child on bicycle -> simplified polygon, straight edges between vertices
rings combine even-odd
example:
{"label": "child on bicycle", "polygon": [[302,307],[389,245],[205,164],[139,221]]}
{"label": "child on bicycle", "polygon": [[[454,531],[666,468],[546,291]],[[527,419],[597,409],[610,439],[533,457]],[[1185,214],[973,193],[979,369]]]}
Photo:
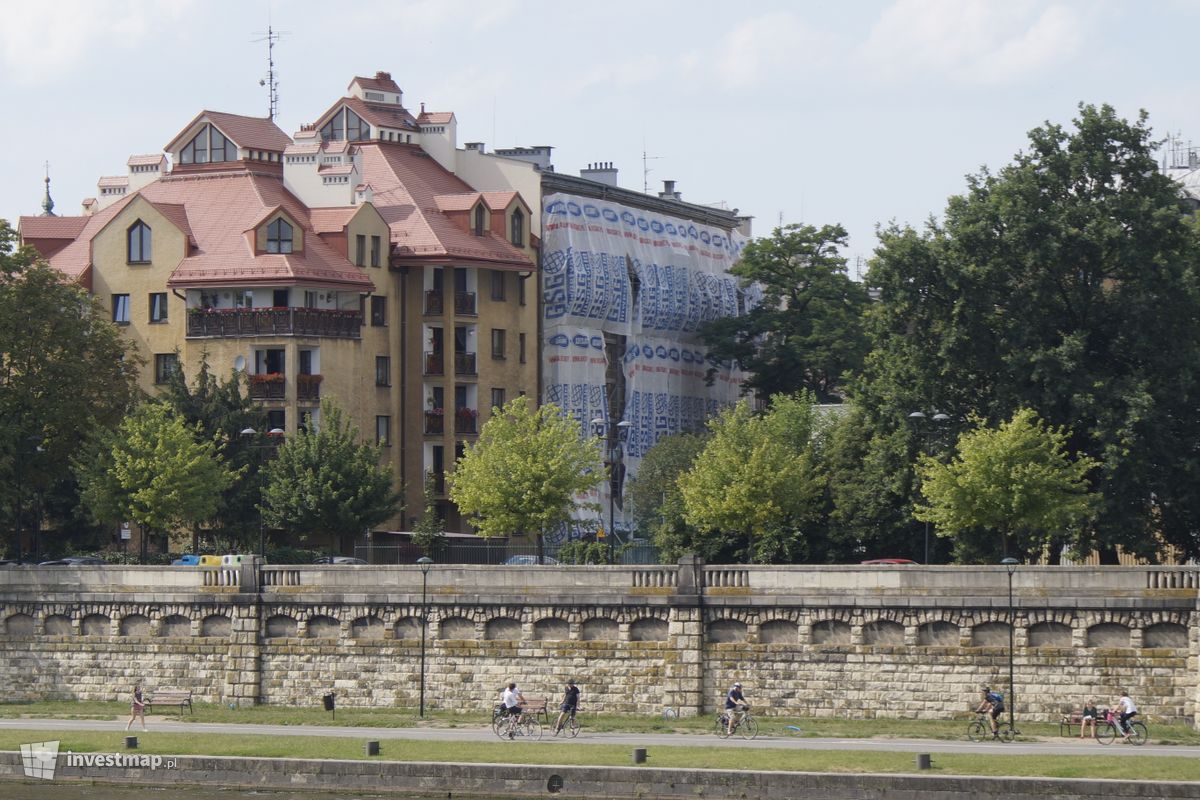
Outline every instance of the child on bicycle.
{"label": "child on bicycle", "polygon": [[991,728],[994,740],[999,738],[998,725],[998,719],[1004,710],[1003,693],[992,691],[988,685],[981,686],[982,701],[976,709],[976,713],[989,712]]}
{"label": "child on bicycle", "polygon": [[727,721],[727,731],[731,736],[739,720],[743,718],[750,707],[748,702],[743,693],[741,682],[735,682],[727,694],[725,700],[725,706]]}
{"label": "child on bicycle", "polygon": [[562,702],[560,706],[560,713],[554,727],[554,733],[557,734],[561,731],[563,725],[567,719],[576,713],[579,700],[579,690],[573,679],[568,679]]}

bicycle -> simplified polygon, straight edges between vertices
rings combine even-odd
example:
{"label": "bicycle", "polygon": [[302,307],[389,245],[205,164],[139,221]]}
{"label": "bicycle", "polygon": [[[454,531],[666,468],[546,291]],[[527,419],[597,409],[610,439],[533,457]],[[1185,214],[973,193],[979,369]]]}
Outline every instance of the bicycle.
{"label": "bicycle", "polygon": [[536,741],[542,739],[542,727],[536,716],[522,713],[513,722],[511,716],[505,714],[498,708],[493,710],[492,730],[500,739],[513,739],[521,737]]}
{"label": "bicycle", "polygon": [[[1120,723],[1119,715],[1109,709],[1105,709],[1102,715],[1103,721],[1098,723],[1094,737],[1103,745],[1107,745],[1123,734],[1119,733]],[[1125,740],[1136,746],[1144,745],[1148,737],[1148,730],[1146,725],[1138,720],[1128,723],[1130,734]]]}
{"label": "bicycle", "polygon": [[570,738],[574,738],[578,736],[580,728],[579,724],[576,718],[576,713],[573,709],[569,714],[569,717],[559,726],[554,727],[553,732],[553,736],[557,737],[561,733]]}
{"label": "bicycle", "polygon": [[758,724],[751,714],[747,707],[734,721],[731,732],[729,722],[729,713],[727,709],[718,712],[715,719],[715,731],[720,738],[725,739],[729,738],[732,732],[740,732],[744,739],[751,740],[757,736],[758,730]]}
{"label": "bicycle", "polygon": [[[975,742],[986,741],[994,738],[991,726],[991,720],[989,712],[979,712],[975,720],[969,723],[967,730],[967,736],[970,741]],[[1016,732],[1008,722],[997,720],[996,738],[1005,743],[1011,743],[1015,738]]]}

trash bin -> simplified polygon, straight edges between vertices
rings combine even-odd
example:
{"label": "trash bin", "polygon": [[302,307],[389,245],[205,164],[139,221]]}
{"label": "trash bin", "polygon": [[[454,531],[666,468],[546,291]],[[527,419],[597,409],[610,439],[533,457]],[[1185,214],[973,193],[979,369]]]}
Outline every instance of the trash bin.
{"label": "trash bin", "polygon": [[179,566],[198,566],[201,562],[201,557],[196,555],[184,554],[172,562],[172,565]]}
{"label": "trash bin", "polygon": [[208,567],[215,566],[220,566],[222,563],[222,557],[213,555],[205,555],[200,556],[199,565]]}
{"label": "trash bin", "polygon": [[221,562],[223,566],[239,566],[244,563],[251,563],[250,556],[238,554],[228,554],[221,557]]}
{"label": "trash bin", "polygon": [[331,712],[335,710],[335,693],[330,692],[323,695],[322,699],[323,701],[324,710]]}

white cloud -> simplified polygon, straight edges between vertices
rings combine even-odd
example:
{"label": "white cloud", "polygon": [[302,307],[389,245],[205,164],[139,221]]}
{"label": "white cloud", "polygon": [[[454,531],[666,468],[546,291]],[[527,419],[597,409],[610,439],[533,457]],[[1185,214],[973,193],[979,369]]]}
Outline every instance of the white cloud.
{"label": "white cloud", "polygon": [[989,0],[899,0],[883,12],[860,50],[860,61],[876,76],[887,81],[903,81],[933,74],[955,83],[994,85],[1019,82],[1072,58],[1081,48],[1085,21],[1075,9],[1061,3],[1049,5],[1031,0],[996,2]]}
{"label": "white cloud", "polygon": [[756,17],[742,22],[719,42],[713,61],[717,81],[730,88],[747,88],[766,83],[772,83],[779,72],[793,74],[799,72],[806,66],[815,66],[825,61],[829,54],[832,40],[829,34],[814,29],[793,13],[777,12]]}

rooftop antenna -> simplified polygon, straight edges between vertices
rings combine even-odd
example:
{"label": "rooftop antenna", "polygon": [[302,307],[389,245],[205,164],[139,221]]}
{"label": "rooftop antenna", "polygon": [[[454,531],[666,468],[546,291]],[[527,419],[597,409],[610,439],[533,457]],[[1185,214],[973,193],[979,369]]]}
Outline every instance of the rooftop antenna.
{"label": "rooftop antenna", "polygon": [[278,81],[273,58],[273,48],[275,44],[281,37],[290,32],[274,30],[269,22],[267,33],[258,32],[259,38],[251,40],[256,43],[266,41],[268,45],[268,70],[267,77],[259,80],[259,85],[267,87],[269,99],[269,119],[273,121],[277,115],[278,107]]}
{"label": "rooftop antenna", "polygon": [[662,157],[652,156],[648,156],[646,149],[645,140],[643,140],[643,193],[649,194],[648,177],[652,170],[648,165],[648,160],[657,160]]}

